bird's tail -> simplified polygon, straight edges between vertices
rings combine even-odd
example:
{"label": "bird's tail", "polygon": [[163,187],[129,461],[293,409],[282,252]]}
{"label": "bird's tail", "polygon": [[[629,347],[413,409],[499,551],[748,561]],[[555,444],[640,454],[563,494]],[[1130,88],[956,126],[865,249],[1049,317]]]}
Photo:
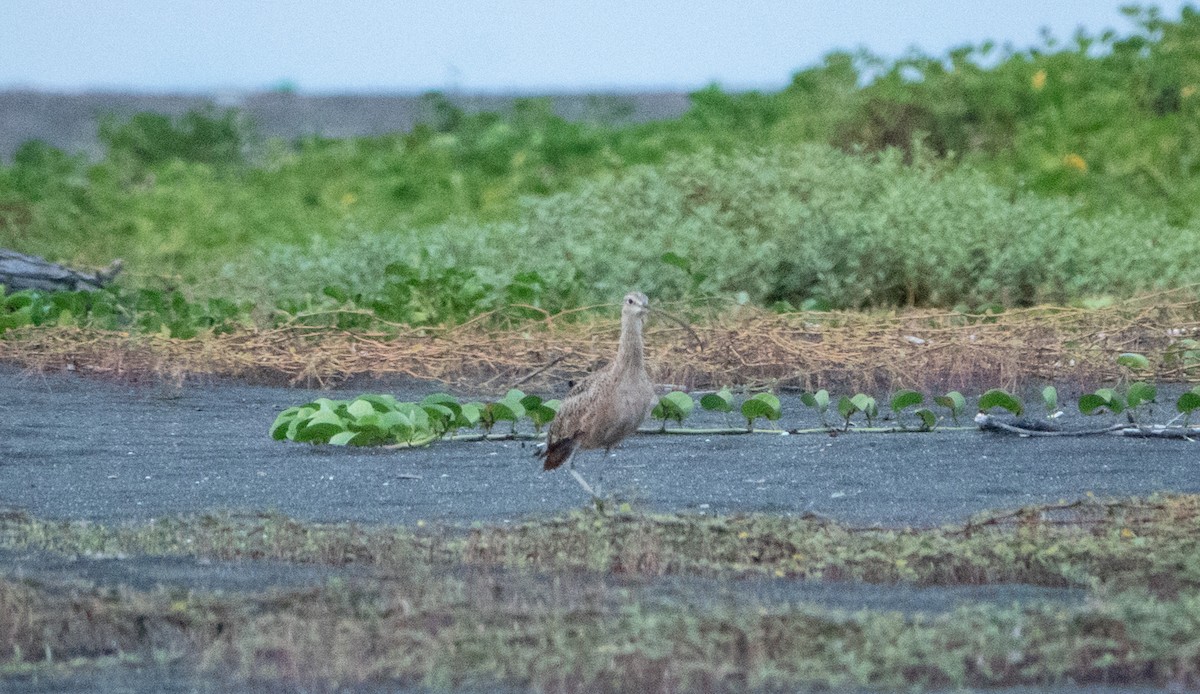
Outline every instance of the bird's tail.
{"label": "bird's tail", "polygon": [[567,461],[576,448],[576,441],[571,437],[566,437],[547,444],[546,449],[540,454],[544,459],[544,463],[543,470],[547,471],[555,469],[559,467]]}

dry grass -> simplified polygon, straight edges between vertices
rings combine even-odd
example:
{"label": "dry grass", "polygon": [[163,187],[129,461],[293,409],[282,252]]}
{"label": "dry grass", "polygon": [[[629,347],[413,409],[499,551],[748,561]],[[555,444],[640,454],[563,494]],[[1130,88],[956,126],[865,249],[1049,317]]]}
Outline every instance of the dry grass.
{"label": "dry grass", "polygon": [[[924,311],[870,314],[847,312],[776,314],[740,307],[693,315],[691,332],[663,320],[648,326],[647,343],[653,378],[658,382],[693,388],[741,384],[807,388],[847,388],[878,392],[902,388],[935,389],[1003,386],[1011,389],[1036,380],[1075,383],[1108,381],[1124,375],[1113,358],[1127,350],[1150,357],[1152,371],[1138,376],[1161,381],[1200,381],[1200,362],[1179,358],[1180,340],[1200,335],[1200,300],[1191,289],[1143,297],[1100,309],[1040,307],[987,315]],[[500,388],[518,383],[535,388],[577,377],[601,365],[615,350],[620,324],[614,319],[579,320],[572,314],[547,315],[535,321],[491,313],[463,325],[446,328],[407,328],[386,332],[350,332],[293,324],[269,330],[249,330],[186,340],[68,327],[11,331],[0,344],[0,359],[36,370],[72,370],[123,379],[176,383],[191,376],[226,376],[258,381],[327,386],[358,376],[383,377],[406,376],[480,388]]]}

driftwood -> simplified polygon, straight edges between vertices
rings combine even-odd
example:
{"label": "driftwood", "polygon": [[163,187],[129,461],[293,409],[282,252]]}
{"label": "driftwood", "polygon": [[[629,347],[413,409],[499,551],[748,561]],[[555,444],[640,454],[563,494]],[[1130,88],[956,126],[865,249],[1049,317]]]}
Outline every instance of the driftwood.
{"label": "driftwood", "polygon": [[97,290],[108,284],[121,271],[122,261],[117,259],[105,270],[92,273],[79,271],[49,262],[39,257],[26,255],[5,249],[0,249],[0,283],[9,291],[18,291],[26,289],[33,289],[45,291],[62,291]]}
{"label": "driftwood", "polygon": [[1111,435],[1135,438],[1151,438],[1178,439],[1193,441],[1200,438],[1200,427],[1190,427],[1154,424],[1142,426],[1123,424],[1115,424],[1104,428],[1084,430],[1064,430],[1060,428],[1049,429],[1044,427],[1027,424],[1028,420],[1017,420],[1011,423],[1000,421],[985,413],[980,413],[974,418],[981,430],[1001,433],[1014,434],[1021,437],[1062,437],[1104,435]]}

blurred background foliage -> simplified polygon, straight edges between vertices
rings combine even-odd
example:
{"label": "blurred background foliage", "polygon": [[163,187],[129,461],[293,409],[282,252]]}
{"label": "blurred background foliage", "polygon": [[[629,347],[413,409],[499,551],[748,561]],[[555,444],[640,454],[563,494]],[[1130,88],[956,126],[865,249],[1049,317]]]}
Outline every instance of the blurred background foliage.
{"label": "blurred background foliage", "polygon": [[[1179,19],[1166,19],[1154,8],[1129,8],[1130,29],[1061,40],[1047,34],[1039,46],[1023,50],[986,44],[889,61],[864,53],[834,53],[798,74],[779,92],[730,93],[712,85],[693,94],[691,110],[678,119],[631,125],[600,117],[572,123],[555,115],[545,100],[523,100],[507,113],[466,113],[441,94],[426,95],[426,120],[409,133],[339,139],[264,140],[238,111],[209,109],[174,119],[150,113],[100,123],[105,155],[96,161],[29,141],[0,172],[0,246],[70,263],[99,266],[121,256],[130,270],[102,304],[104,321],[163,308],[164,320],[129,319],[125,325],[186,334],[227,321],[270,322],[332,306],[362,310],[336,323],[351,328],[369,316],[406,323],[456,322],[512,303],[553,310],[612,301],[634,285],[661,299],[733,298],[779,308],[979,307],[1089,302],[1200,282],[1200,11],[1185,6]],[[87,321],[88,308],[71,303],[69,320]]]}

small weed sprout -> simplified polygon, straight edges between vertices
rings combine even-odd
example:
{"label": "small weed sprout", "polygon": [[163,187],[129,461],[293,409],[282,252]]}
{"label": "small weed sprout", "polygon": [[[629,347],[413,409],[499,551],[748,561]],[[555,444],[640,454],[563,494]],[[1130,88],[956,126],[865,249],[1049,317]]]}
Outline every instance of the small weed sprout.
{"label": "small weed sprout", "polygon": [[1193,412],[1200,408],[1200,386],[1197,386],[1192,389],[1182,394],[1177,401],[1176,406],[1177,410],[1185,417],[1183,426],[1190,429],[1191,423],[1191,419]]}
{"label": "small weed sprout", "polygon": [[1130,385],[1126,393],[1127,415],[1134,424],[1140,427],[1139,412],[1156,401],[1157,393],[1156,388],[1148,383],[1139,381]]}
{"label": "small weed sprout", "polygon": [[530,394],[525,396],[519,401],[533,425],[536,433],[540,434],[544,426],[553,420],[561,403],[557,400],[544,400],[538,396]]}
{"label": "small weed sprout", "polygon": [[1055,386],[1046,386],[1041,392],[1043,403],[1047,412],[1047,417],[1052,419],[1061,415],[1061,411],[1058,408],[1058,394]]}
{"label": "small weed sprout", "polygon": [[849,431],[852,415],[861,413],[866,417],[868,427],[872,427],[874,418],[879,414],[875,398],[862,393],[858,393],[853,396],[842,396],[838,403],[838,410],[844,421],[843,431]]}
{"label": "small weed sprout", "polygon": [[696,403],[689,394],[679,391],[672,391],[662,397],[652,410],[651,415],[654,419],[659,419],[662,423],[660,431],[665,431],[667,422],[672,419],[681,425],[684,419],[691,414]]}
{"label": "small weed sprout", "polygon": [[[902,428],[906,428],[903,419],[903,414],[906,408],[923,404],[925,395],[913,390],[906,389],[898,392],[893,396],[890,402],[890,408],[896,416],[898,422]],[[920,422],[919,430],[931,430],[936,424],[936,418],[930,410],[922,407],[913,412]]]}
{"label": "small weed sprout", "polygon": [[822,426],[826,428],[830,428],[826,415],[828,411],[830,403],[830,398],[829,394],[826,390],[822,389],[812,393],[805,392],[800,396],[803,404],[816,410],[819,416]]}
{"label": "small weed sprout", "polygon": [[955,426],[959,426],[959,416],[964,413],[966,405],[965,397],[959,391],[951,391],[943,395],[934,397],[934,402],[940,406],[948,409],[950,413]]}
{"label": "small weed sprout", "polygon": [[763,393],[756,394],[742,403],[741,412],[747,423],[747,431],[753,431],[754,423],[758,418],[764,418],[771,422],[778,421],[781,417],[781,406],[778,397],[771,393]]}
{"label": "small weed sprout", "polygon": [[1085,394],[1080,397],[1078,405],[1080,412],[1085,415],[1092,416],[1106,411],[1115,414],[1119,414],[1125,410],[1125,402],[1115,390],[1110,388],[1101,388],[1091,393]]}
{"label": "small weed sprout", "polygon": [[705,394],[700,400],[700,404],[703,409],[707,411],[712,411],[724,413],[728,424],[728,415],[733,409],[732,401],[733,399],[732,393],[728,387],[725,387],[714,393]]}
{"label": "small weed sprout", "polygon": [[512,428],[512,432],[515,433],[517,423],[525,414],[525,408],[520,402],[525,396],[523,392],[517,389],[511,389],[501,400],[488,403],[482,411],[480,421],[486,434],[490,434],[495,424],[501,421],[510,421]]}
{"label": "small weed sprout", "polygon": [[1019,417],[1024,411],[1024,407],[1020,400],[1003,389],[996,388],[986,391],[979,401],[979,410],[985,413],[994,408],[999,407],[1008,411],[1014,415]]}

